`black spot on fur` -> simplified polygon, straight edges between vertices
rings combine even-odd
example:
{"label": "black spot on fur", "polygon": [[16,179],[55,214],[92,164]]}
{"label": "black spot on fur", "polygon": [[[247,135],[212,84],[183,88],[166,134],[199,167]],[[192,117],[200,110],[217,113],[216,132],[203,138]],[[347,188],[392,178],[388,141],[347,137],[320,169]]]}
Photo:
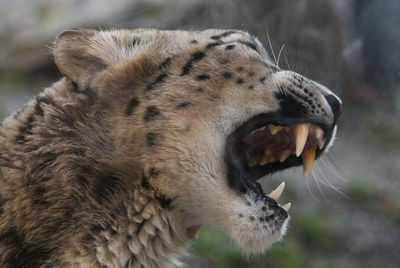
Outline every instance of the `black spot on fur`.
{"label": "black spot on fur", "polygon": [[77,83],[71,80],[67,79],[70,81],[71,81],[72,87],[72,91],[74,92],[78,92],[79,91],[79,87]]}
{"label": "black spot on fur", "polygon": [[248,89],[249,88],[250,89],[254,89],[254,86],[253,85],[249,85]]}
{"label": "black spot on fur", "polygon": [[161,74],[153,81],[149,84],[147,85],[146,90],[147,91],[149,91],[153,89],[158,85],[164,82],[165,80],[168,76],[168,74],[164,73]]}
{"label": "black spot on fur", "polygon": [[238,83],[239,85],[244,83],[244,80],[242,78],[238,78],[236,81],[237,85]]}
{"label": "black spot on fur", "polygon": [[231,50],[236,46],[232,44],[230,45],[228,45],[224,48],[227,50]]}
{"label": "black spot on fur", "polygon": [[224,78],[228,80],[232,78],[232,74],[229,72],[224,72],[222,75]]}
{"label": "black spot on fur", "polygon": [[254,50],[258,53],[258,50],[256,44],[252,42],[243,40],[239,40],[238,42]]}
{"label": "black spot on fur", "polygon": [[82,188],[87,189],[89,186],[89,181],[85,176],[81,175],[79,175],[76,179],[76,181]]}
{"label": "black spot on fur", "polygon": [[192,68],[194,63],[199,61],[205,57],[205,53],[201,52],[202,51],[198,51],[194,53],[193,52],[191,59],[186,63],[182,69],[182,71],[181,76],[186,75],[189,73]]}
{"label": "black spot on fur", "polygon": [[32,125],[34,121],[34,114],[28,117],[24,125],[19,127],[19,134],[15,137],[16,141],[18,144],[22,144],[26,142],[26,136],[28,135],[32,135]]}
{"label": "black spot on fur", "polygon": [[208,49],[212,48],[216,46],[219,46],[221,44],[217,42],[213,42],[215,43],[211,43],[207,44],[206,49]]}
{"label": "black spot on fur", "polygon": [[132,40],[131,44],[132,46],[133,47],[140,44],[141,40],[139,37],[134,37]]}
{"label": "black spot on fur", "polygon": [[89,87],[88,87],[84,90],[80,92],[88,97],[89,101],[93,103],[97,98],[97,92],[93,89]]}
{"label": "black spot on fur", "polygon": [[190,43],[193,44],[198,44],[197,40],[191,40]]}
{"label": "black spot on fur", "polygon": [[172,200],[171,199],[166,197],[165,195],[161,195],[156,197],[162,207],[163,208],[167,210],[171,210],[172,209],[171,204]]}
{"label": "black spot on fur", "polygon": [[0,196],[0,218],[3,212],[4,212],[4,207],[3,209],[5,202],[3,199],[2,200]]}
{"label": "black spot on fur", "polygon": [[91,243],[94,239],[93,235],[89,233],[85,235],[81,238],[81,242],[84,246],[86,243],[86,245]]}
{"label": "black spot on fur", "polygon": [[178,109],[183,109],[193,104],[190,102],[183,102],[178,105],[177,106]]}
{"label": "black spot on fur", "polygon": [[236,33],[236,31],[227,31],[225,32],[224,32],[218,35],[214,35],[210,37],[212,38],[210,39],[217,40],[221,38],[226,37],[232,34]]}
{"label": "black spot on fur", "polygon": [[250,216],[249,219],[250,221],[254,221],[256,219],[252,216]]}
{"label": "black spot on fur", "polygon": [[41,103],[46,103],[44,104],[50,105],[57,109],[59,109],[59,108],[56,103],[55,103],[53,99],[52,99],[48,96],[41,95],[41,96],[36,97],[35,111],[37,115],[42,116],[44,115],[44,112],[41,106]]}
{"label": "black spot on fur", "polygon": [[223,59],[219,60],[220,64],[225,65],[230,63],[230,60],[225,58],[226,59]]}
{"label": "black spot on fur", "polygon": [[126,107],[124,112],[125,116],[131,116],[135,109],[140,103],[138,99],[135,97],[133,97],[129,102],[127,106]]}
{"label": "black spot on fur", "polygon": [[54,251],[55,247],[50,248],[49,243],[45,243],[48,241],[43,241],[33,244],[25,241],[24,235],[19,232],[14,226],[10,228],[5,230],[0,234],[0,243],[3,249],[5,248],[8,250],[2,251],[2,263],[6,263],[9,267],[27,268],[36,267],[41,267],[47,261]]}
{"label": "black spot on fur", "polygon": [[240,66],[239,67],[238,66],[236,70],[239,72],[242,72],[244,69],[244,67]]}
{"label": "black spot on fur", "polygon": [[50,204],[48,200],[47,200],[45,196],[44,196],[47,191],[44,187],[38,186],[39,187],[35,187],[35,188],[32,195],[32,199],[35,204],[42,206],[46,206]]}
{"label": "black spot on fur", "polygon": [[153,167],[149,169],[149,176],[152,177],[157,177],[160,173],[160,171]]}
{"label": "black spot on fur", "polygon": [[160,64],[159,69],[163,69],[167,67],[167,65],[168,67],[172,59],[173,58],[169,57],[167,58]]}
{"label": "black spot on fur", "polygon": [[152,188],[149,182],[147,177],[145,175],[143,171],[141,186],[143,187],[143,188],[148,190]]}
{"label": "black spot on fur", "polygon": [[150,132],[146,134],[146,140],[147,144],[149,147],[154,146],[159,144],[160,135],[158,133],[152,132]]}
{"label": "black spot on fur", "polygon": [[207,75],[203,74],[204,75],[199,75],[195,78],[200,81],[208,80],[211,78]]}
{"label": "black spot on fur", "polygon": [[146,111],[144,117],[144,121],[147,122],[153,120],[156,116],[160,115],[160,110],[155,106],[150,106],[146,108]]}
{"label": "black spot on fur", "polygon": [[[45,156],[49,158],[37,160],[37,162],[33,163],[32,167],[26,178],[26,185],[34,185],[34,184],[46,182],[48,180],[48,176],[44,176],[44,171],[49,167],[58,156],[57,154],[49,154]],[[45,157],[44,154],[43,157]]]}
{"label": "black spot on fur", "polygon": [[263,84],[264,84],[264,82],[266,78],[267,77],[262,77],[258,80]]}
{"label": "black spot on fur", "polygon": [[100,204],[105,203],[110,203],[111,201],[111,197],[117,193],[119,188],[122,186],[121,179],[114,175],[109,174],[107,175],[102,175],[96,176],[96,182],[94,183],[93,190],[94,199]]}

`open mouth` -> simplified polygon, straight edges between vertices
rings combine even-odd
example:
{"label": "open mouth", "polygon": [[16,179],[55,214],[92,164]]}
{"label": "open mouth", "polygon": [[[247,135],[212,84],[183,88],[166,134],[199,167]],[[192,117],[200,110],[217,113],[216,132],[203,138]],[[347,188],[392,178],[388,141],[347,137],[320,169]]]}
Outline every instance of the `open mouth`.
{"label": "open mouth", "polygon": [[329,143],[332,135],[332,131],[333,127],[319,122],[307,122],[280,118],[274,120],[273,116],[265,114],[261,114],[248,121],[241,126],[230,135],[227,142],[225,159],[228,166],[228,173],[230,186],[241,193],[244,193],[250,190],[264,196],[261,186],[255,181],[268,174],[294,166],[303,165],[303,173],[305,177],[310,173],[315,159],[321,155]]}

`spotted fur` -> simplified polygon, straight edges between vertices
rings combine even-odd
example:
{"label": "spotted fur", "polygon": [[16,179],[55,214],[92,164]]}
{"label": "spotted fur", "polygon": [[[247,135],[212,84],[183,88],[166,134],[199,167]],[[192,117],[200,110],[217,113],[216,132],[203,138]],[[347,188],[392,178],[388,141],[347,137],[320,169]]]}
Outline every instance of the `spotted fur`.
{"label": "spotted fur", "polygon": [[335,120],[331,107],[325,97],[332,94],[325,88],[293,72],[282,71],[273,64],[260,42],[245,32],[234,30],[208,30],[200,32],[140,30],[106,31],[80,30],[66,31],[57,37],[54,52],[56,64],[64,77],[45,90],[18,112],[4,121],[0,133],[0,266],[5,268],[24,267],[171,267],[182,266],[181,259],[199,227],[204,225],[217,227],[230,235],[247,252],[261,252],[284,234],[287,222],[282,222],[270,213],[275,209],[256,199],[251,192],[240,191],[241,183],[229,176],[224,157],[226,138],[241,124],[257,114],[282,112],[311,120],[322,118],[330,123]]}

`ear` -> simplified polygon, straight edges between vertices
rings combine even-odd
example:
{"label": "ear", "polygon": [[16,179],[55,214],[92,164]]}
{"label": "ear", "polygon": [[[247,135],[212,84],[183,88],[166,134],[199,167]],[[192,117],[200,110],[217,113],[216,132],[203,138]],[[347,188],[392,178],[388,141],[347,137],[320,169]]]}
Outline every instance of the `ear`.
{"label": "ear", "polygon": [[61,73],[82,87],[85,87],[87,83],[94,75],[94,74],[103,70],[107,67],[106,62],[102,59],[99,48],[96,47],[96,41],[93,39],[98,31],[92,30],[69,30],[61,33],[57,38],[55,42],[55,48],[54,52],[55,56],[55,62]]}

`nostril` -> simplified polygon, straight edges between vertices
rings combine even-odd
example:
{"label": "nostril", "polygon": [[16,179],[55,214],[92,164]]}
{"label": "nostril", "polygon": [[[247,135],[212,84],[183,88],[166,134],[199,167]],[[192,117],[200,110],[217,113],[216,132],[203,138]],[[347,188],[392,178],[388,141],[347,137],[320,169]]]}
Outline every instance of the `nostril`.
{"label": "nostril", "polygon": [[326,95],[325,98],[330,106],[333,114],[335,118],[335,119],[340,115],[341,111],[341,103],[339,99],[336,96],[332,95]]}

